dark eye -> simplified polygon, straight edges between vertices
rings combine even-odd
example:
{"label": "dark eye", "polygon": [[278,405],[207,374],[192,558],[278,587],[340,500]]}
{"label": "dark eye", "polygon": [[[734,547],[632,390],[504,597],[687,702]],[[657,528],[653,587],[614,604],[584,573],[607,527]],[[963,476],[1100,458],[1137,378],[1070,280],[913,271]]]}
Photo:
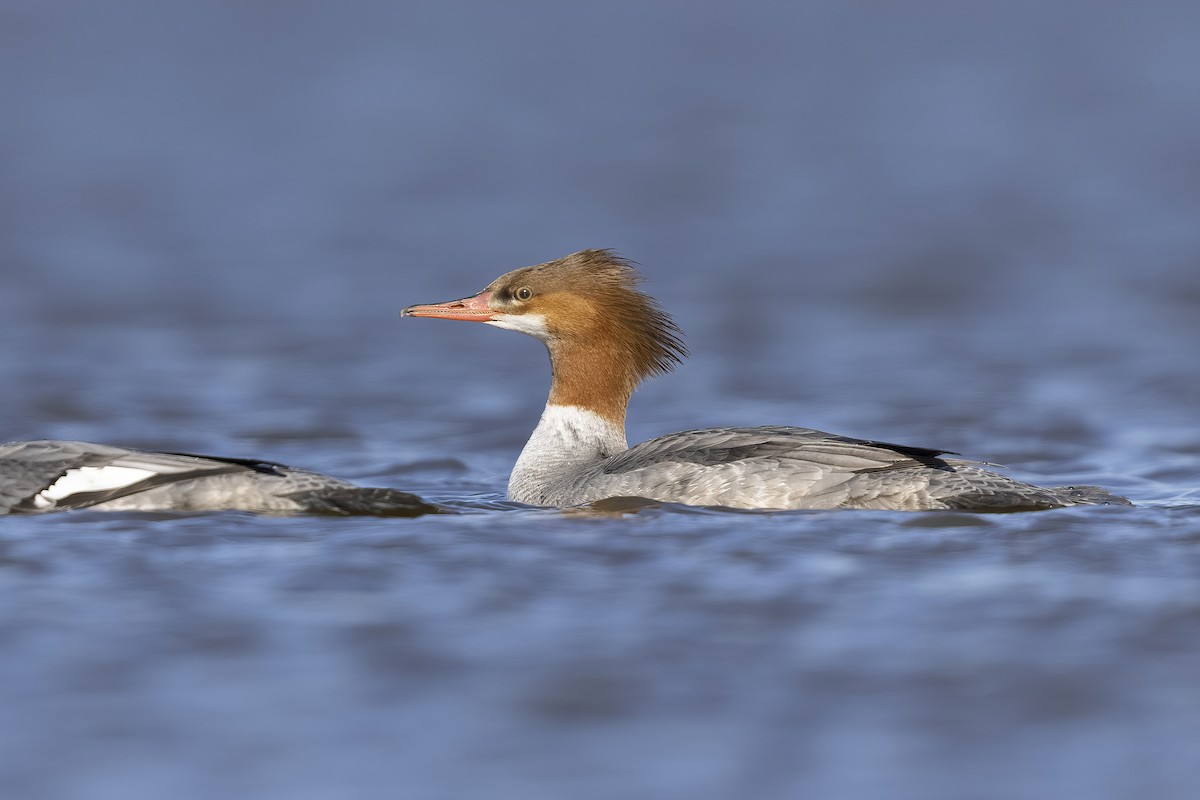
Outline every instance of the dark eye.
{"label": "dark eye", "polygon": [[520,287],[514,294],[514,296],[517,300],[524,301],[530,300],[533,295],[533,293],[531,289],[527,287]]}

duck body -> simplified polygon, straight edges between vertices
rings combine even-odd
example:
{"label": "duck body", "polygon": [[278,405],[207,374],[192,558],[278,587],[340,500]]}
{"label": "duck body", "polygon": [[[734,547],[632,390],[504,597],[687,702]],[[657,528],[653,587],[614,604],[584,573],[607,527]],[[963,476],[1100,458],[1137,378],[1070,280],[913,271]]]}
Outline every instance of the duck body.
{"label": "duck body", "polygon": [[266,514],[364,514],[412,516],[437,510],[416,496],[395,490],[366,488],[324,475],[267,461],[148,451],[85,442],[44,440],[0,444],[0,514],[37,514],[86,508],[101,511],[179,512],[241,511]]}
{"label": "duck body", "polygon": [[678,328],[651,298],[636,289],[637,274],[629,264],[605,250],[589,250],[503,275],[477,295],[452,302],[407,307],[402,315],[482,322],[535,336],[547,345],[553,378],[547,407],[511,473],[507,494],[511,500],[541,506],[574,506],[614,497],[640,497],[664,502],[748,509],[837,509],[1018,511],[1129,502],[1096,487],[1040,487],[1020,482],[944,451],[834,435],[807,428],[780,426],[715,428],[672,433],[628,448],[624,420],[631,393],[643,378],[669,370],[686,355]]}
{"label": "duck body", "polygon": [[1011,479],[965,460],[942,457],[946,452],[851,438],[805,428],[778,426],[700,429],[668,434],[622,450],[613,434],[589,438],[600,426],[585,409],[550,407],[515,466],[509,484],[509,499],[540,506],[574,506],[614,497],[632,496],[691,505],[751,509],[830,509],[1019,511],[1111,502],[1116,499],[1092,487],[1043,488]]}

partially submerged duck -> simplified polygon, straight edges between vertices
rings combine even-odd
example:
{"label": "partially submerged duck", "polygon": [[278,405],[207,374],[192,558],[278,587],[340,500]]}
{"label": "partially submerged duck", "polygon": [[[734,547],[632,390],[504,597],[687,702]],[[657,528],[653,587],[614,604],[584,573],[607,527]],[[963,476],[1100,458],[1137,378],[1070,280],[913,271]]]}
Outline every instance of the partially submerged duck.
{"label": "partially submerged duck", "polygon": [[626,410],[633,391],[646,377],[669,371],[687,355],[678,327],[653,299],[636,288],[640,277],[629,263],[606,250],[584,250],[547,263],[518,269],[500,276],[479,293],[463,299],[405,308],[401,315],[478,322],[531,335],[546,344],[551,362],[551,387],[544,413],[517,461],[508,484],[509,500],[541,506],[572,506],[615,497],[639,497],[691,505],[755,509],[846,509],[1018,511],[1129,502],[1097,487],[1042,487],[1020,482],[943,451],[840,436],[806,428],[784,426],[711,428],[668,434],[629,448],[625,431]]}
{"label": "partially submerged duck", "polygon": [[303,514],[414,516],[439,510],[413,494],[392,489],[364,488],[335,478],[266,461],[138,450],[76,441],[30,441],[0,445],[0,514],[33,514],[79,509],[150,512],[203,512],[232,510],[268,514]]}

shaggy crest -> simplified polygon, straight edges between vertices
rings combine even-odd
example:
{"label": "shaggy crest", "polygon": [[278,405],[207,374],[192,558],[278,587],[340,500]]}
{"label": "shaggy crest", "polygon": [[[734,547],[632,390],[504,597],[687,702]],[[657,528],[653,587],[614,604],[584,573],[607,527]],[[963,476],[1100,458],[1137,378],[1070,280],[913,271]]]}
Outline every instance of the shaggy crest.
{"label": "shaggy crest", "polygon": [[569,291],[588,302],[571,317],[555,333],[565,341],[580,337],[609,343],[629,368],[634,383],[652,375],[669,372],[688,355],[679,327],[655,300],[636,288],[643,279],[631,262],[606,249],[591,249],[570,254],[560,259],[513,272],[498,281],[497,292],[512,294],[527,281],[545,295]]}

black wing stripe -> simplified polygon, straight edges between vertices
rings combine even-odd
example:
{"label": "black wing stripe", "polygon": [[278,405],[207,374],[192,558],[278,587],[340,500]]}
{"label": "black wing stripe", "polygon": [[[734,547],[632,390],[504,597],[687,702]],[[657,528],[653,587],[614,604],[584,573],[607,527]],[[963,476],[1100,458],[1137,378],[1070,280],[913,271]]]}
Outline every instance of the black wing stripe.
{"label": "black wing stripe", "polygon": [[205,455],[199,454],[163,451],[168,455],[172,455],[201,460],[217,462],[240,466],[264,474],[268,474],[280,477],[286,476],[283,470],[292,469],[281,463],[256,459]]}
{"label": "black wing stripe", "polygon": [[904,445],[874,440],[861,439],[850,437],[830,435],[831,440],[845,443],[870,446],[894,451],[917,459],[928,458],[937,458],[943,455],[961,455],[953,451]]}

